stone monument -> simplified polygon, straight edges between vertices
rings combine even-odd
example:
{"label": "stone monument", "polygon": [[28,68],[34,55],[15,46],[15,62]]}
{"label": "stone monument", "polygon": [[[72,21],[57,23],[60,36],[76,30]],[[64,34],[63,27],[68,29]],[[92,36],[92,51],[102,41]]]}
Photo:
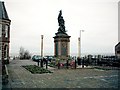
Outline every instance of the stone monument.
{"label": "stone monument", "polygon": [[62,15],[62,10],[60,10],[58,17],[58,22],[59,26],[58,31],[59,32],[55,33],[55,37],[53,37],[54,39],[54,56],[60,59],[67,59],[70,55],[70,39],[71,35],[70,37],[66,32],[65,26],[65,22]]}

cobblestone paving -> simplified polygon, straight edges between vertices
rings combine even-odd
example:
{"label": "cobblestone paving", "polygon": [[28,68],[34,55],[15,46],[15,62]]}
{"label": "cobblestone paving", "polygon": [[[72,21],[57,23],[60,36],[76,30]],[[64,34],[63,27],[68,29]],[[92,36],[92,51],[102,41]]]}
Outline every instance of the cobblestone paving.
{"label": "cobblestone paving", "polygon": [[10,80],[10,84],[11,88],[118,88],[118,70],[107,70],[89,69],[57,69],[53,69],[49,68],[53,71],[53,73],[41,74],[32,74],[24,68],[20,66],[23,65],[29,65],[36,64],[37,66],[37,63],[32,61],[33,60],[12,60],[8,66]]}

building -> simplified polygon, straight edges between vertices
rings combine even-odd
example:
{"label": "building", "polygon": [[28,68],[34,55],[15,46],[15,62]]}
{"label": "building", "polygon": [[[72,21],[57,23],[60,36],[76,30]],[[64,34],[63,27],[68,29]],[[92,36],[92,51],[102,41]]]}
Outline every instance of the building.
{"label": "building", "polygon": [[120,0],[118,3],[118,42],[120,42],[120,24],[119,26],[120,22]]}
{"label": "building", "polygon": [[[120,57],[120,25],[118,25],[118,42],[119,42],[115,47],[115,54],[119,59]],[[118,16],[120,16],[120,0],[118,3]],[[120,23],[120,17],[118,17],[118,23]]]}
{"label": "building", "polygon": [[60,59],[67,59],[70,55],[70,39],[71,35],[70,37],[66,32],[65,26],[65,22],[62,15],[62,11],[60,9],[60,12],[58,16],[58,22],[59,26],[58,31],[55,36],[54,38],[53,36],[54,40],[54,56]]}
{"label": "building", "polygon": [[115,54],[119,59],[120,57],[120,41],[115,47]]}
{"label": "building", "polygon": [[9,63],[9,50],[10,36],[10,24],[11,20],[9,18],[6,10],[5,5],[3,1],[0,1],[0,60],[2,61],[2,65],[3,64]]}

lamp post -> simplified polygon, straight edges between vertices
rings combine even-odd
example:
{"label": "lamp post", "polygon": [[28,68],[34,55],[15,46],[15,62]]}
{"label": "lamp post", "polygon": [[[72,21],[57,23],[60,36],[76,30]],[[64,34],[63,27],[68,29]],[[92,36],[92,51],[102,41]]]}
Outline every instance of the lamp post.
{"label": "lamp post", "polygon": [[42,58],[41,63],[41,67],[43,67],[43,35],[41,35],[41,56]]}
{"label": "lamp post", "polygon": [[43,57],[43,35],[41,35],[41,57]]}
{"label": "lamp post", "polygon": [[78,57],[81,58],[81,32],[84,32],[84,30],[80,30],[80,37],[78,39]]}

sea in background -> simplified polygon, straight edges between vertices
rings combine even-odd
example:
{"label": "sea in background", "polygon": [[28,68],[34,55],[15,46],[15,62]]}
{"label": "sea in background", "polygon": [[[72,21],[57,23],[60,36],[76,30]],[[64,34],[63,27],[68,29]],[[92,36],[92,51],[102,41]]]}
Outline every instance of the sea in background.
{"label": "sea in background", "polygon": [[[89,55],[93,55],[94,56],[98,55],[107,56],[114,56],[116,54],[114,53],[90,53],[92,54],[88,53],[82,53],[81,56],[82,57]],[[10,57],[19,57],[19,53],[10,53]],[[54,54],[49,53],[45,53],[44,56],[54,56]],[[71,53],[70,57],[71,56],[77,57],[79,55],[76,53]],[[38,53],[31,53],[31,56],[36,55],[41,55]]]}

